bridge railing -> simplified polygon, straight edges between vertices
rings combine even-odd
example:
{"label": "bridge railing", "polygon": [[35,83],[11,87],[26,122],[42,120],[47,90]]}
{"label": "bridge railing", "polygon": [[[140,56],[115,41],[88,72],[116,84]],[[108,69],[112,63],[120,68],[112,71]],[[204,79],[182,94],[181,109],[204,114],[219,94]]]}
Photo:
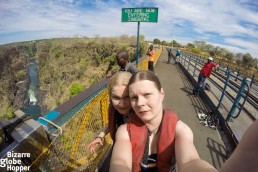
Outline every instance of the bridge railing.
{"label": "bridge railing", "polygon": [[[109,98],[107,88],[108,78],[104,78],[103,80],[89,88],[45,115],[43,118],[52,122],[62,128],[62,135],[56,138],[51,143],[32,164],[31,171],[41,169],[44,171],[94,171],[98,168],[102,161],[103,157],[105,157],[112,144],[111,138],[109,134],[104,138],[103,145],[98,148],[94,154],[89,153],[87,150],[87,145],[102,131],[103,131],[108,122],[108,110]],[[148,57],[144,57],[139,59],[138,70],[148,70]],[[56,127],[54,127],[45,120],[41,119],[37,121],[44,125],[49,133],[53,133],[56,131]],[[154,66],[163,50],[162,49],[158,49],[154,55]]]}
{"label": "bridge railing", "polygon": [[[240,64],[237,64],[234,60],[230,60],[224,59],[218,57],[214,57],[214,61],[222,67],[227,70],[231,70],[235,72],[237,76],[242,75],[246,76],[246,77],[251,79],[250,86],[255,82],[257,83],[258,81],[258,70],[256,70],[253,68],[249,68]],[[201,55],[200,55],[182,50],[184,54],[185,53],[189,55],[189,56],[193,56],[198,57],[200,61],[203,61],[207,59],[208,57]]]}
{"label": "bridge railing", "polygon": [[[221,126],[226,126],[231,129],[229,124],[227,123],[233,119],[238,118],[244,106],[249,94],[250,88],[249,84],[247,84],[247,79],[240,77],[232,71],[222,68],[224,67],[219,67],[217,71],[212,71],[211,77],[206,79],[206,84],[209,83],[203,88],[207,88],[214,98],[213,101],[214,104],[212,108],[216,113],[222,109],[221,113],[218,113]],[[180,58],[180,63],[183,68],[188,72],[196,83],[197,81],[199,72],[203,65],[203,63],[207,60],[203,58],[196,55],[190,54],[192,53],[182,52]],[[201,92],[201,95],[204,95],[203,92]],[[233,138],[237,141],[239,139]]]}
{"label": "bridge railing", "polygon": [[[211,77],[206,79],[218,90],[211,89],[210,91],[217,100],[218,102],[218,109],[221,105],[222,106],[226,109],[230,116],[235,117],[238,116],[241,111],[243,106],[237,105],[238,108],[241,109],[236,116],[233,115],[233,110],[232,112],[230,108],[233,106],[226,106],[223,102],[224,95],[233,105],[236,99],[231,95],[235,95],[240,94],[239,96],[244,99],[244,103],[247,98],[247,96],[249,92],[249,86],[248,86],[246,78],[243,78],[239,77],[234,73],[232,71],[226,70],[223,68],[219,67],[217,71],[213,71]],[[204,62],[205,62],[205,59],[198,57],[198,56],[183,52],[181,57],[180,60],[182,65],[191,73],[193,77],[198,76],[199,72],[202,67]],[[227,87],[231,90],[227,91],[226,92]],[[229,120],[230,118],[229,116],[225,119]],[[246,86],[242,86],[243,83]],[[244,92],[245,89],[248,92]],[[238,83],[239,83],[241,84],[239,86]],[[235,82],[238,81],[237,84]]]}

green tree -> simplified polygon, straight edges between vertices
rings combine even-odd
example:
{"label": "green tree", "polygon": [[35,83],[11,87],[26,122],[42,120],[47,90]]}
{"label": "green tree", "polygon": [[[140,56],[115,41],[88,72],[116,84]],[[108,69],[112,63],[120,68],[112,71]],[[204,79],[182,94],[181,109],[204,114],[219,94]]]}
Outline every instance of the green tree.
{"label": "green tree", "polygon": [[236,53],[234,57],[238,60],[240,60],[240,62],[243,58],[244,54],[242,53]]}
{"label": "green tree", "polygon": [[8,107],[6,116],[4,116],[8,119],[12,119],[14,116],[14,109],[11,105],[10,107]]}
{"label": "green tree", "polygon": [[18,71],[15,75],[16,77],[16,78],[18,81],[23,78],[26,74],[27,73],[23,70]]}
{"label": "green tree", "polygon": [[226,55],[228,52],[228,50],[224,48],[221,48],[219,54],[221,55],[219,56],[226,57]]}
{"label": "green tree", "polygon": [[144,41],[145,40],[145,36],[144,35],[140,35],[139,39],[141,40],[139,41]]}
{"label": "green tree", "polygon": [[210,53],[210,54],[215,51],[213,50],[215,49],[213,45],[209,44],[206,44],[204,47],[203,51],[206,51]]}
{"label": "green tree", "polygon": [[207,57],[211,55],[210,54],[207,50],[206,52],[204,52],[201,54]]}
{"label": "green tree", "polygon": [[214,47],[213,49],[209,51],[211,56],[215,56],[216,57],[217,56],[221,56],[221,51],[220,53],[221,48],[218,46]]}
{"label": "green tree", "polygon": [[191,52],[197,54],[201,54],[201,50],[198,48],[192,48]]}
{"label": "green tree", "polygon": [[242,61],[238,59],[237,58],[236,63],[238,66],[242,66]]}
{"label": "green tree", "polygon": [[167,45],[167,42],[163,40],[161,43],[163,45]]}
{"label": "green tree", "polygon": [[84,88],[80,83],[76,82],[72,84],[69,89],[71,97],[73,97],[80,93],[80,92],[84,90]]}
{"label": "green tree", "polygon": [[194,41],[194,43],[195,47],[201,49],[199,50],[204,50],[205,46],[206,46],[206,42],[204,41]]}
{"label": "green tree", "polygon": [[242,61],[244,66],[248,67],[252,67],[253,65],[253,60],[252,56],[248,53],[244,55]]}
{"label": "green tree", "polygon": [[185,46],[190,49],[195,48],[194,44],[190,43],[189,43]]}
{"label": "green tree", "polygon": [[233,55],[234,57],[233,53],[228,51],[225,56],[228,61],[232,61],[233,59]]}
{"label": "green tree", "polygon": [[162,42],[157,38],[156,37],[153,41],[154,44],[160,44]]}
{"label": "green tree", "polygon": [[180,45],[177,41],[173,40],[173,47],[181,47],[181,43]]}

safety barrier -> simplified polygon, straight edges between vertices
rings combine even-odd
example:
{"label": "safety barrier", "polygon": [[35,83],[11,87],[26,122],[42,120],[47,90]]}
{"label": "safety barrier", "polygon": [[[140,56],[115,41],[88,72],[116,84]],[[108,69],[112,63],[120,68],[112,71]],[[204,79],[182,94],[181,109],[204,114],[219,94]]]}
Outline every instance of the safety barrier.
{"label": "safety barrier", "polygon": [[[58,107],[47,114],[42,118],[37,120],[47,128],[48,132],[52,133],[56,133],[56,126],[55,128],[48,122],[50,121],[62,128],[62,134],[55,138],[51,143],[32,164],[31,171],[36,171],[40,169],[43,171],[74,171],[72,170],[81,171],[94,171],[99,168],[100,164],[113,143],[109,134],[103,139],[103,145],[98,148],[94,154],[89,153],[87,150],[87,145],[102,131],[103,131],[108,122],[108,108],[109,100],[107,88],[108,79],[106,78]],[[144,57],[139,59],[138,70],[148,70],[148,57]],[[155,65],[163,49],[158,49],[154,55],[154,65]]]}
{"label": "safety barrier", "polygon": [[[214,103],[212,108],[219,119],[221,126],[225,129],[229,130],[229,135],[233,137],[234,144],[238,144],[239,138],[236,138],[229,124],[229,121],[232,122],[232,120],[238,118],[244,106],[249,95],[250,87],[253,81],[251,81],[248,85],[246,77],[241,77],[232,71],[226,69],[220,66],[217,71],[213,71],[211,77],[206,79],[206,83],[210,83],[207,85],[210,87],[209,91],[212,95],[213,99],[213,103]],[[179,62],[182,68],[184,68],[195,82],[196,84],[198,74],[204,63],[205,59],[196,55],[190,54],[192,53],[182,52],[180,57]],[[206,94],[205,92],[201,92],[201,96],[205,96]],[[223,112],[220,112],[220,110],[223,106]]]}
{"label": "safety barrier", "polygon": [[[207,78],[212,85],[216,87],[218,91],[219,92],[215,92],[214,90],[210,90],[213,95],[218,101],[217,109],[221,106],[222,106],[226,109],[229,114],[226,118],[227,122],[231,117],[235,118],[238,117],[244,105],[250,90],[250,88],[248,84],[247,83],[247,79],[238,77],[237,75],[230,71],[223,68],[219,67],[217,71],[212,72],[212,76],[209,78]],[[182,54],[180,57],[180,61],[183,66],[191,73],[193,77],[197,76],[197,72],[201,69],[203,63],[206,60],[197,56],[192,56],[192,55],[188,53],[182,52]],[[226,106],[223,102],[224,96],[226,96],[228,100],[232,102],[232,106]],[[236,108],[240,109],[239,110],[236,116],[232,115],[234,114]],[[242,104],[239,104],[241,98],[243,98],[243,100]],[[230,89],[230,90],[226,92],[227,87],[231,88]],[[232,99],[232,95],[237,95],[233,98]],[[219,96],[218,93],[222,93]],[[237,80],[239,82],[236,84]],[[245,90],[246,88],[246,92],[244,92]],[[240,85],[237,84],[240,83]]]}
{"label": "safety barrier", "polygon": [[[235,64],[237,63],[231,60],[232,61],[230,61],[226,59],[224,60],[220,58],[214,57],[214,61],[225,69],[228,70],[234,71],[234,72],[238,78],[238,76],[243,76],[243,75],[247,77],[247,78],[251,78],[250,87],[251,87],[254,82],[258,82],[258,70],[252,69],[253,68],[248,68],[238,64]],[[208,57],[189,52],[185,50],[181,50],[186,56],[197,57],[200,63],[201,62],[202,62],[208,58]]]}

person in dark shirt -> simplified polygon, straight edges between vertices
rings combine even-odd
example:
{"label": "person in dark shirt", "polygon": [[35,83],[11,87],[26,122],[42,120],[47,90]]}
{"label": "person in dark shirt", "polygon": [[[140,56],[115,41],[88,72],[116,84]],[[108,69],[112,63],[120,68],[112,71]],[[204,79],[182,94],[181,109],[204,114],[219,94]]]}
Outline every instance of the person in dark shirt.
{"label": "person in dark shirt", "polygon": [[176,64],[179,62],[179,58],[181,54],[180,50],[178,49],[175,56]]}
{"label": "person in dark shirt", "polygon": [[120,51],[116,56],[117,63],[120,67],[120,71],[126,71],[131,73],[132,74],[133,74],[139,71],[129,62],[129,56],[127,52],[125,51]]}
{"label": "person in dark shirt", "polygon": [[168,63],[172,64],[173,62],[172,61],[173,53],[172,55],[172,50],[170,49],[168,49],[168,59],[167,64],[170,64]]}

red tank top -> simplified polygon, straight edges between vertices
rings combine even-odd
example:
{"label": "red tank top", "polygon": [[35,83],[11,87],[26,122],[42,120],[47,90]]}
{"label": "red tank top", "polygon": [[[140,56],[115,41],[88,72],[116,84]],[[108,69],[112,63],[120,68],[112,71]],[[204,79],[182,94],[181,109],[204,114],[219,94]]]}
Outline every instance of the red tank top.
{"label": "red tank top", "polygon": [[[164,114],[160,128],[160,137],[158,141],[157,158],[157,170],[160,172],[167,172],[171,168],[173,164],[172,162],[175,157],[175,129],[178,119],[175,113],[171,112],[170,110],[164,109]],[[147,138],[148,130],[145,124],[144,124],[135,114],[131,116],[130,121],[127,126],[128,131],[132,147],[132,171],[135,172],[139,172],[141,171],[140,164],[142,159]]]}

